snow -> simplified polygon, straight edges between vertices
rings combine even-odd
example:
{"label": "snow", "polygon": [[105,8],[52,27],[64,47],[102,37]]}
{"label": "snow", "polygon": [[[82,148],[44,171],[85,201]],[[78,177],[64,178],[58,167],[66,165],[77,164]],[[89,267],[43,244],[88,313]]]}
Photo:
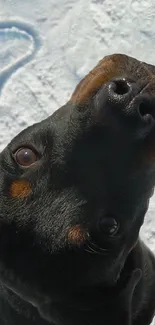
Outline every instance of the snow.
{"label": "snow", "polygon": [[[66,102],[78,82],[103,56],[117,52],[125,53],[155,65],[154,55],[155,51],[155,2],[151,0],[131,0],[127,1],[119,0],[47,0],[0,0],[0,149],[4,148],[11,138],[25,127],[46,117],[59,107]],[[155,253],[155,220],[154,216],[155,206],[155,197],[153,195],[142,232],[142,236]]]}

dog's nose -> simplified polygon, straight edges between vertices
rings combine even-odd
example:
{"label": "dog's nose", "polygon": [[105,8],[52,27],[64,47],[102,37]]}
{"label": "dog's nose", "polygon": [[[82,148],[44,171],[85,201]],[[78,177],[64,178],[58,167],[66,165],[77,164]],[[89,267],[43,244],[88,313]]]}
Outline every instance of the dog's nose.
{"label": "dog's nose", "polygon": [[150,131],[155,123],[155,97],[147,91],[147,87],[140,85],[140,83],[131,81],[124,78],[117,78],[112,80],[103,86],[99,91],[96,96],[96,106],[100,113],[99,115],[103,114],[105,116],[112,116],[113,120],[119,117],[123,117],[126,124],[130,129],[141,137]]}

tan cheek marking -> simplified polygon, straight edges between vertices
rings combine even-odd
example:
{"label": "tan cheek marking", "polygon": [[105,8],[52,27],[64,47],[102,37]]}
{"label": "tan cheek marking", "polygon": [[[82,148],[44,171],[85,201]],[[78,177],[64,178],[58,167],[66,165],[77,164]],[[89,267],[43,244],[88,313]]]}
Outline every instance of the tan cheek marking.
{"label": "tan cheek marking", "polygon": [[79,225],[76,225],[70,228],[69,232],[68,233],[68,237],[67,235],[68,242],[75,244],[80,244],[84,242],[88,237],[88,234],[86,230],[82,229],[81,225],[77,224]]}
{"label": "tan cheek marking", "polygon": [[14,198],[24,198],[29,197],[27,196],[31,193],[32,189],[31,186],[29,182],[25,180],[17,180],[13,182],[10,187],[10,195]]}

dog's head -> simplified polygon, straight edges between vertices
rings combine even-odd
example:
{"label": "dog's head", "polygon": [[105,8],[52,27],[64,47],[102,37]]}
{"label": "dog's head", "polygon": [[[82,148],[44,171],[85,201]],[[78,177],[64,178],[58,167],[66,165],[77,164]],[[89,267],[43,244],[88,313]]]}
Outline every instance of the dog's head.
{"label": "dog's head", "polygon": [[[15,137],[0,155],[0,279],[16,292],[20,291],[19,287],[24,283],[35,286],[45,293],[50,292],[58,299],[57,295],[61,292],[61,297],[76,286],[78,287],[100,284],[113,286],[119,276],[128,255],[136,243],[152,191],[154,185],[155,163],[155,68],[151,66],[124,55],[115,55],[104,58],[78,85],[68,103],[45,120],[28,128]],[[18,279],[21,283],[16,291]]]}

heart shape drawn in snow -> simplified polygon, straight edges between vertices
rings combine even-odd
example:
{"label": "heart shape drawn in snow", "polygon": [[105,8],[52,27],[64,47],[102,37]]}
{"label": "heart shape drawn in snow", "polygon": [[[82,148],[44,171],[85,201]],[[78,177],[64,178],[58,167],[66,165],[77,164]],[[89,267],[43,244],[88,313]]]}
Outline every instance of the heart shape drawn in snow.
{"label": "heart shape drawn in snow", "polygon": [[20,68],[29,62],[35,57],[36,53],[41,47],[41,42],[37,32],[31,24],[20,21],[12,20],[6,21],[8,20],[0,21],[0,94],[6,82],[10,77],[14,73]]}

